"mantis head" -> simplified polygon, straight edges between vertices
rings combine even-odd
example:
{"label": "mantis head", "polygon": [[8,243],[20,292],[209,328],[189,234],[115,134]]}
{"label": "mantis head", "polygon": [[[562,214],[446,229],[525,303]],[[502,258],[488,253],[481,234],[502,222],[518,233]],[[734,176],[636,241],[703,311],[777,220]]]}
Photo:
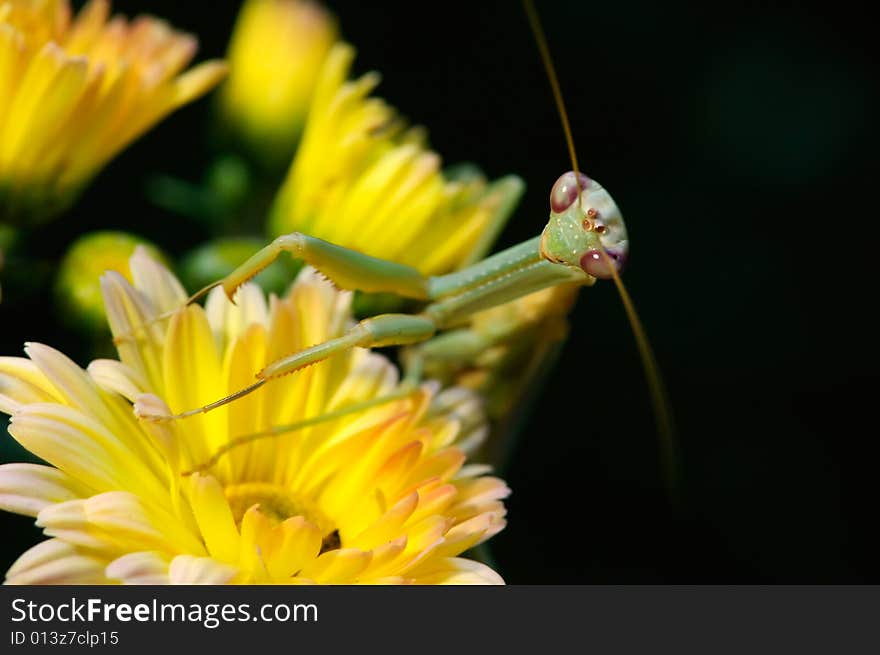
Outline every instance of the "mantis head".
{"label": "mantis head", "polygon": [[550,219],[542,234],[541,243],[541,254],[547,260],[580,269],[594,278],[608,279],[613,276],[610,267],[614,266],[615,272],[620,272],[625,264],[628,251],[628,239],[622,216],[615,202],[604,188],[596,181],[583,174],[570,171],[561,175],[551,190],[550,199],[551,210]]}

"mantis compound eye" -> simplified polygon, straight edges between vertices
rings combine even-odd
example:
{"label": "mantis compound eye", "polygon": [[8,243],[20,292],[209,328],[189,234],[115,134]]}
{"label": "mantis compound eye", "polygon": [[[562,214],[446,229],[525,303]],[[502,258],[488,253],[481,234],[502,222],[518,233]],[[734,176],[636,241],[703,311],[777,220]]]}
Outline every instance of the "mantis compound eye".
{"label": "mantis compound eye", "polygon": [[550,200],[551,210],[556,213],[560,213],[564,211],[574,203],[578,196],[579,186],[581,192],[589,188],[591,181],[587,176],[582,173],[578,173],[576,179],[574,171],[569,171],[560,176],[552,188],[550,196]]}
{"label": "mantis compound eye", "polygon": [[613,277],[611,266],[614,266],[614,271],[618,273],[622,272],[626,259],[625,252],[613,249],[606,249],[607,258],[598,250],[591,250],[582,256],[580,262],[581,268],[588,274],[599,279],[610,279]]}

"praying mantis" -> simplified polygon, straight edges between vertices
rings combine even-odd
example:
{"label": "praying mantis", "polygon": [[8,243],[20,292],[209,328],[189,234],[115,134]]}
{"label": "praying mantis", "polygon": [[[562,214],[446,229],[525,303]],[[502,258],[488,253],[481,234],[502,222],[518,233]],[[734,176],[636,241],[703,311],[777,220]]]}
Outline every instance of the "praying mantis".
{"label": "praying mantis", "polygon": [[[670,420],[653,354],[620,276],[628,256],[629,242],[623,216],[609,192],[599,182],[580,172],[559,86],[538,17],[530,1],[525,4],[554,93],[569,147],[573,169],[561,175],[550,191],[550,217],[541,234],[457,271],[443,275],[425,276],[413,267],[374,257],[298,232],[280,236],[219,281],[195,293],[187,302],[195,302],[218,285],[232,301],[238,288],[285,253],[312,266],[340,288],[355,291],[392,294],[421,304],[414,312],[381,314],[363,319],[340,336],[276,360],[255,373],[254,383],[224,398],[173,414],[153,414],[135,407],[141,419],[157,421],[179,420],[229,404],[274,380],[352,348],[406,347],[404,359],[406,374],[399,390],[391,395],[362,403],[292,425],[276,426],[270,431],[235,438],[190,473],[209,468],[225,453],[243,443],[295,430],[398,398],[410,393],[423,376],[439,369],[461,370],[488,348],[520,337],[525,330],[545,325],[540,320],[557,312],[563,316],[581,287],[594,285],[597,280],[614,280],[628,313],[649,381],[662,437],[668,442],[671,434]],[[488,310],[511,308],[540,292],[545,293],[536,315],[525,319],[516,309],[490,325],[474,320]],[[516,185],[500,189],[502,205],[511,204],[521,191]]]}

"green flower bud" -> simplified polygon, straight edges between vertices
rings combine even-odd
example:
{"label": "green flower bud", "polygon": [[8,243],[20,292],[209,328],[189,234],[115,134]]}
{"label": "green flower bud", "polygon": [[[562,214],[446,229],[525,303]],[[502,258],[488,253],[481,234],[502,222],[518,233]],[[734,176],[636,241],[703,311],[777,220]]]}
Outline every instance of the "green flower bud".
{"label": "green flower bud", "polygon": [[89,233],[76,240],[66,253],[59,268],[55,288],[56,300],[62,313],[72,324],[85,331],[108,331],[100,286],[100,277],[106,270],[115,270],[131,281],[129,259],[137,246],[144,246],[151,256],[162,261],[167,261],[157,247],[141,238],[124,232],[102,231]]}

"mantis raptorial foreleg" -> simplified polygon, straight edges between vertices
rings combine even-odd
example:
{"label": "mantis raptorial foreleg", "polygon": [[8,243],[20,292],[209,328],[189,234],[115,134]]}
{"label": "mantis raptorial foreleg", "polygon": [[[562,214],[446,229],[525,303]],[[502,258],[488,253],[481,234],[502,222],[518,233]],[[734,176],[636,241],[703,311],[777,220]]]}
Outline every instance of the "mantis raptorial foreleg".
{"label": "mantis raptorial foreleg", "polygon": [[[370,256],[299,232],[294,232],[277,238],[256,253],[220,281],[204,288],[189,297],[185,304],[190,304],[198,300],[214,287],[221,286],[229,299],[233,301],[236,290],[271,264],[282,254],[286,253],[312,266],[341,288],[372,293],[390,293],[406,298],[429,299],[429,280],[413,267]],[[138,328],[169,318],[176,309],[156,316]],[[114,336],[115,343],[134,338],[135,333]]]}
{"label": "mantis raptorial foreleg", "polygon": [[295,232],[276,238],[273,242],[256,253],[219,283],[231,300],[239,286],[256,275],[272,263],[284,252],[314,267],[341,288],[372,293],[392,293],[406,298],[428,299],[428,281],[415,268],[364,254],[302,233]]}
{"label": "mantis raptorial foreleg", "polygon": [[[372,293],[389,293],[404,297],[424,300],[431,298],[428,286],[430,280],[413,267],[374,257],[301,233],[297,232],[281,236],[255,254],[221,282],[229,298],[241,284],[257,274],[274,261],[281,253],[286,252],[319,270],[341,288]],[[516,205],[524,190],[524,183],[519,177],[511,175],[497,180],[486,189],[486,196],[494,200],[494,207],[486,228],[472,247],[464,262],[466,266],[483,257]]]}

